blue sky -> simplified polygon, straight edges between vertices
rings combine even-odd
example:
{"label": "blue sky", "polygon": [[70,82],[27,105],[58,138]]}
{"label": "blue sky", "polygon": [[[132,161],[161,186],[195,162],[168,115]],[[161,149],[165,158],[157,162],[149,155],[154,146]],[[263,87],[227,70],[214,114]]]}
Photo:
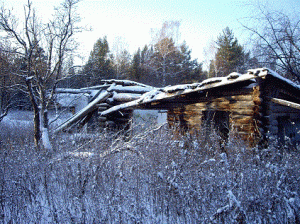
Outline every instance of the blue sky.
{"label": "blue sky", "polygon": [[[231,28],[241,44],[246,44],[248,35],[238,21],[243,21],[242,17],[247,17],[256,14],[255,10],[247,5],[251,2],[259,2],[265,4],[271,9],[282,10],[289,13],[294,13],[299,15],[300,7],[300,0],[249,0],[155,0],[82,0],[78,7],[82,20],[82,24],[92,27],[92,31],[83,33],[78,36],[78,40],[81,44],[79,50],[84,59],[77,62],[83,64],[97,39],[107,36],[111,49],[115,49],[118,42],[132,53],[140,47],[150,43],[151,39],[151,29],[159,29],[162,25],[164,21],[176,20],[181,22],[180,29],[181,37],[181,41],[185,40],[187,44],[192,50],[192,56],[200,61],[206,60],[202,50],[208,48],[209,44],[219,35],[226,26]],[[33,4],[37,9],[38,14],[41,14],[46,17],[51,15],[53,6],[58,5],[60,0],[32,0]],[[4,4],[8,6],[13,6],[18,12],[28,0],[4,0]]]}

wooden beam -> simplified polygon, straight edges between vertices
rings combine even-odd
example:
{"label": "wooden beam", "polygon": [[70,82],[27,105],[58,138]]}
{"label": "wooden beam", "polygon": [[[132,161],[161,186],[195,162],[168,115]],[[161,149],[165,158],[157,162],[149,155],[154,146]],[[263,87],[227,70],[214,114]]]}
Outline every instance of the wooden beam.
{"label": "wooden beam", "polygon": [[285,100],[276,98],[271,98],[271,101],[278,104],[289,107],[293,107],[292,108],[300,110],[300,104]]}
{"label": "wooden beam", "polygon": [[91,102],[84,108],[77,113],[66,121],[64,122],[58,127],[54,130],[54,132],[58,132],[66,129],[70,127],[75,123],[84,118],[91,112],[97,108],[97,104],[98,104],[105,101],[106,99],[112,95],[112,93],[105,91],[101,92],[98,97]]}

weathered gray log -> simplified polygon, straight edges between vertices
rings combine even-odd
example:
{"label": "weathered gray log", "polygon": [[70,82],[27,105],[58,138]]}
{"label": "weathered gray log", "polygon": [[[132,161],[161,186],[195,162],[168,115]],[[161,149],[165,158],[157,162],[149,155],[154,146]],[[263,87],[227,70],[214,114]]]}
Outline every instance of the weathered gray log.
{"label": "weathered gray log", "polygon": [[121,93],[130,93],[143,94],[148,92],[154,89],[154,88],[139,86],[128,86],[116,85],[112,84],[111,87],[108,88],[107,91]]}
{"label": "weathered gray log", "polygon": [[276,98],[271,98],[271,101],[278,104],[285,106],[294,108],[300,110],[300,104],[285,100]]}
{"label": "weathered gray log", "polygon": [[82,119],[89,113],[95,109],[97,104],[104,101],[112,95],[112,93],[105,91],[101,92],[98,97],[91,102],[84,108],[77,113],[66,121],[64,122],[58,127],[54,130],[54,132],[58,132],[66,129],[70,127],[75,123]]}
{"label": "weathered gray log", "polygon": [[106,84],[102,85],[100,85],[88,87],[81,88],[80,90],[85,90],[89,91],[94,90],[101,90],[109,87],[112,85]]}
{"label": "weathered gray log", "polygon": [[111,106],[107,103],[100,103],[96,105],[99,107],[107,107],[107,108]]}
{"label": "weathered gray log", "polygon": [[54,91],[57,93],[66,93],[75,94],[86,93],[90,94],[91,92],[90,90],[84,89],[70,89],[62,88],[58,88]]}
{"label": "weathered gray log", "polygon": [[101,116],[97,118],[99,122],[103,122],[107,121],[107,118],[102,116]]}
{"label": "weathered gray log", "polygon": [[97,106],[99,112],[100,111],[104,111],[108,109],[108,107],[103,107]]}
{"label": "weathered gray log", "polygon": [[127,93],[116,93],[118,94],[114,94],[113,99],[114,101],[123,102],[127,102],[139,99],[141,96],[141,94]]}
{"label": "weathered gray log", "polygon": [[140,86],[148,88],[152,88],[154,87],[144,84],[133,81],[127,80],[120,80],[112,79],[110,80],[101,80],[104,82],[108,84],[112,84],[114,83],[118,85],[127,86]]}

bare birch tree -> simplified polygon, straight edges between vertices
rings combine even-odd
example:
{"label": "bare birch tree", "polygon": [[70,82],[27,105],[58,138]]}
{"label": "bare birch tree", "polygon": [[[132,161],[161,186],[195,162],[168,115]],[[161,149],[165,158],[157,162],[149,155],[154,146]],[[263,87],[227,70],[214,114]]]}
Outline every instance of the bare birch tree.
{"label": "bare birch tree", "polygon": [[255,25],[242,25],[248,30],[249,30],[254,41],[255,51],[253,51],[261,64],[269,67],[292,79],[300,81],[300,22],[299,18],[294,18],[290,15],[277,11],[273,11],[269,10],[263,5],[254,6],[259,14],[256,16],[250,19],[251,24],[257,24]]}
{"label": "bare birch tree", "polygon": [[63,78],[62,70],[65,57],[73,49],[72,38],[79,28],[76,27],[79,18],[76,12],[76,5],[80,0],[66,0],[56,9],[53,18],[46,23],[42,23],[40,18],[38,18],[30,0],[29,0],[24,8],[24,18],[22,22],[18,21],[12,10],[8,9],[3,6],[0,11],[0,30],[5,32],[7,38],[13,42],[21,61],[21,64],[15,75],[23,77],[25,90],[29,96],[34,113],[34,136],[35,144],[38,149],[44,148],[48,150],[52,149],[49,138],[48,110],[58,82]]}

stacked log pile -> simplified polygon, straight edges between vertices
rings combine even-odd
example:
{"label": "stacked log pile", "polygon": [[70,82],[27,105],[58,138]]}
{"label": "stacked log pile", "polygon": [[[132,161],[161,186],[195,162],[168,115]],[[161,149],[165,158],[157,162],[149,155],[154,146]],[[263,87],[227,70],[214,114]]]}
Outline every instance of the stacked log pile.
{"label": "stacked log pile", "polygon": [[124,80],[105,80],[103,85],[96,86],[74,90],[75,89],[59,89],[56,93],[72,93],[76,94],[85,93],[89,93],[91,98],[89,104],[84,108],[76,113],[70,118],[66,121],[59,125],[55,130],[55,132],[61,131],[69,129],[75,125],[79,125],[79,127],[83,127],[87,122],[91,126],[99,127],[103,127],[110,126],[108,127],[127,128],[128,124],[132,116],[132,109],[128,109],[120,110],[110,114],[106,115],[102,115],[102,111],[103,112],[114,106],[138,99],[141,95],[153,89],[153,87],[142,84],[136,82]]}

